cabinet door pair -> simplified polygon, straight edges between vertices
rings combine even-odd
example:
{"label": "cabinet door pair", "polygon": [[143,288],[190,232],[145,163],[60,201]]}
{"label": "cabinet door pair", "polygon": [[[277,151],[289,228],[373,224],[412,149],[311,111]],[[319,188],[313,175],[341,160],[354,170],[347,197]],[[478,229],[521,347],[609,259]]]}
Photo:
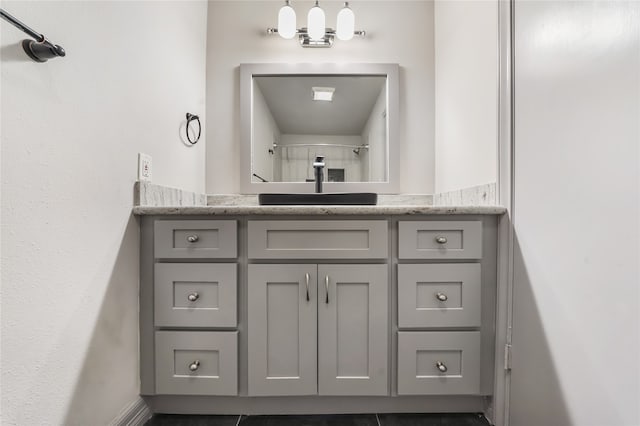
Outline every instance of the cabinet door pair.
{"label": "cabinet door pair", "polygon": [[388,395],[388,265],[331,265],[299,264],[257,265],[249,265],[248,296],[249,395]]}

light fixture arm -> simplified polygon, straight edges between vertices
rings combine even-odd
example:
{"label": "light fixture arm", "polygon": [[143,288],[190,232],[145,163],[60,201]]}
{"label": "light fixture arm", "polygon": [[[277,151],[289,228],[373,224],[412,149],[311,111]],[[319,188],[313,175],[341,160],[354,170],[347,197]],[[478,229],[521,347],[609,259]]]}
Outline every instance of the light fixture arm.
{"label": "light fixture arm", "polygon": [[[325,28],[325,37],[321,40],[311,40],[306,27],[303,27],[296,30],[296,34],[298,35],[299,42],[302,47],[325,48],[332,46],[336,35],[336,30],[329,28]],[[354,30],[354,36],[362,37],[366,37],[366,31],[362,30]],[[270,27],[266,29],[268,35],[278,34],[278,28]]]}

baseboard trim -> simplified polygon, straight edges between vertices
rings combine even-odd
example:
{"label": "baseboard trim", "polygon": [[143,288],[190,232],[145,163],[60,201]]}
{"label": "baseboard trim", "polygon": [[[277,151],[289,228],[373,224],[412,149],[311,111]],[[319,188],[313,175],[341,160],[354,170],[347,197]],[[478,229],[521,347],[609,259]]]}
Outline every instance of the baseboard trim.
{"label": "baseboard trim", "polygon": [[142,398],[138,398],[121,411],[117,417],[109,423],[109,426],[143,426],[145,422],[151,418],[153,414],[146,402]]}
{"label": "baseboard trim", "polygon": [[283,397],[199,396],[169,395],[158,395],[145,398],[153,408],[154,413],[173,414],[222,415],[246,414],[251,415],[271,415],[294,414],[298,415],[384,413],[479,413],[485,410],[485,397],[470,395],[443,396],[439,395],[425,396],[316,396],[287,396]]}

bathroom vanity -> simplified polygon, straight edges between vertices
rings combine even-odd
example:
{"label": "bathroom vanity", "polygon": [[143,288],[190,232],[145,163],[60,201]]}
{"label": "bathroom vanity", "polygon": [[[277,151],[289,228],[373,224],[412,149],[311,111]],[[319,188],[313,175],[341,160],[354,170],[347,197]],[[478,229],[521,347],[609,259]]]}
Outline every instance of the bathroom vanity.
{"label": "bathroom vanity", "polygon": [[171,208],[137,207],[141,228],[140,343],[141,393],[156,412],[234,414],[377,412],[483,412],[490,403],[494,382],[497,216],[505,211],[501,207],[365,206],[204,206]]}

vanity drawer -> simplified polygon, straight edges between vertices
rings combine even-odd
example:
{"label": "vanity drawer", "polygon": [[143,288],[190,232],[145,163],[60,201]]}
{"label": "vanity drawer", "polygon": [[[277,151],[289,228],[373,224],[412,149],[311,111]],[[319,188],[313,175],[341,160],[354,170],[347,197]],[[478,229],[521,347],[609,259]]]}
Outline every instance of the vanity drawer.
{"label": "vanity drawer", "polygon": [[398,332],[398,395],[433,395],[480,394],[480,332]]}
{"label": "vanity drawer", "polygon": [[388,255],[388,223],[384,220],[361,220],[311,221],[300,220],[296,221],[248,221],[249,247],[249,258],[256,259],[350,259],[386,259]]}
{"label": "vanity drawer", "polygon": [[159,220],[154,223],[154,250],[156,258],[237,258],[237,223],[233,220],[199,220],[169,221]]}
{"label": "vanity drawer", "polygon": [[235,327],[237,323],[237,264],[210,264],[190,263],[188,264],[156,264],[154,271],[154,301],[155,325],[162,327]]}
{"label": "vanity drawer", "polygon": [[179,394],[190,395],[237,395],[237,331],[214,332],[158,331],[155,335],[156,387],[156,394],[175,395]]}
{"label": "vanity drawer", "polygon": [[457,327],[479,327],[481,322],[481,264],[449,264],[404,264],[398,265],[398,324],[400,328]]}
{"label": "vanity drawer", "polygon": [[482,223],[478,221],[400,221],[399,226],[399,259],[480,259],[482,255]]}

